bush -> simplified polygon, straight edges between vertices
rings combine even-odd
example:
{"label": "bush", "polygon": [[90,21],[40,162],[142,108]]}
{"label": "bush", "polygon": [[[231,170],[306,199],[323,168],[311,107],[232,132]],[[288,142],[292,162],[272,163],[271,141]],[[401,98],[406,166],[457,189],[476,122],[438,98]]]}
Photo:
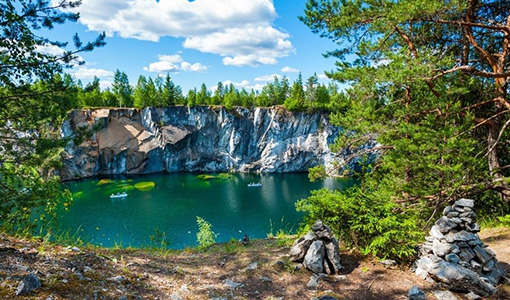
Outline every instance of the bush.
{"label": "bush", "polygon": [[381,257],[403,260],[412,256],[416,253],[417,242],[424,236],[417,226],[415,220],[409,215],[400,213],[396,204],[391,201],[391,197],[380,192],[368,192],[357,186],[343,191],[332,191],[325,189],[314,191],[310,197],[300,200],[296,205],[298,211],[303,211],[308,213],[305,219],[306,225],[310,225],[319,219],[329,226],[341,239],[348,247],[357,247],[365,255],[370,254]]}
{"label": "bush", "polygon": [[215,243],[215,239],[216,235],[217,234],[212,231],[212,225],[201,217],[197,216],[197,223],[199,231],[198,230],[197,237],[197,242],[199,243],[200,247],[205,248]]}

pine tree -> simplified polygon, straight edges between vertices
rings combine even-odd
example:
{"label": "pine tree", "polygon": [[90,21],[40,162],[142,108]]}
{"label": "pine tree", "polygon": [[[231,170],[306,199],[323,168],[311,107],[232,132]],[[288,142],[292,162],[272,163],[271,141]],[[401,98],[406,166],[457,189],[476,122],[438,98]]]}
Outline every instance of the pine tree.
{"label": "pine tree", "polygon": [[117,69],[114,75],[114,78],[112,86],[112,91],[116,96],[118,100],[120,107],[133,107],[132,89],[129,83],[129,80],[127,74]]}
{"label": "pine tree", "polygon": [[67,43],[52,40],[44,36],[46,30],[52,30],[58,25],[78,20],[79,14],[62,12],[68,8],[78,6],[80,1],[59,1],[51,5],[49,0],[5,0],[0,2],[0,192],[0,226],[9,229],[17,229],[21,226],[26,227],[32,220],[30,216],[33,206],[41,206],[45,208],[46,216],[53,218],[59,202],[66,202],[71,200],[69,191],[61,190],[58,180],[52,171],[58,166],[60,149],[63,141],[59,141],[58,134],[54,127],[60,124],[68,109],[75,105],[66,103],[68,96],[75,95],[75,87],[62,74],[64,69],[78,63],[79,53],[103,46],[105,35],[101,34],[96,40],[84,44],[76,34],[73,38],[74,50],[67,50],[60,54],[43,53],[39,50],[50,45],[66,47]]}

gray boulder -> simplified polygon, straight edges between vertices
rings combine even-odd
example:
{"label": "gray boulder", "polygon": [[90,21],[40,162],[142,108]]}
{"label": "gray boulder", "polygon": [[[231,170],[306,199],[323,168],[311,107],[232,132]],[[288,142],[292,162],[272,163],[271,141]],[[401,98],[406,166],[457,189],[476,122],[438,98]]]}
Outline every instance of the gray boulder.
{"label": "gray boulder", "polygon": [[326,273],[330,274],[338,274],[343,267],[340,262],[339,250],[339,246],[338,241],[333,236],[330,243],[325,243],[326,257],[326,261],[332,266],[332,270],[329,270],[331,271]]}
{"label": "gray boulder", "polygon": [[435,262],[429,258],[423,257],[418,260],[417,265],[420,268],[428,272],[435,280],[443,283],[449,286],[451,290],[464,292],[471,291],[484,296],[491,295],[497,292],[496,288],[492,285],[482,280],[478,274],[469,269],[456,264],[440,260]]}
{"label": "gray boulder", "polygon": [[290,252],[290,260],[295,262],[299,262],[303,260],[306,254],[306,253],[313,241],[318,239],[318,237],[312,232],[308,232],[305,236],[300,238],[293,243],[295,244],[291,247]]}
{"label": "gray boulder", "polygon": [[41,287],[41,283],[37,275],[31,273],[27,275],[23,278],[23,279],[19,284],[16,290],[16,294],[17,296],[21,295],[25,295]]}
{"label": "gray boulder", "polygon": [[456,206],[460,206],[472,208],[474,207],[474,200],[470,199],[464,199],[464,198],[456,201],[455,204]]}
{"label": "gray boulder", "polygon": [[409,300],[426,300],[426,296],[424,292],[418,287],[417,286],[413,286],[409,291],[408,296]]}
{"label": "gray boulder", "polygon": [[304,258],[303,265],[308,269],[314,273],[323,273],[324,269],[323,268],[323,261],[325,254],[325,250],[324,243],[320,240],[315,240],[310,246]]}

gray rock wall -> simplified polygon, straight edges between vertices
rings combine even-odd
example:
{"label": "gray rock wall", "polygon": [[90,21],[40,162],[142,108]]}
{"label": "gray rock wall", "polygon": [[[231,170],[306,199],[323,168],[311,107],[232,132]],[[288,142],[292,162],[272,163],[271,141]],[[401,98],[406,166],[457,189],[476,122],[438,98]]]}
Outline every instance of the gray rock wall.
{"label": "gray rock wall", "polygon": [[289,112],[280,107],[262,108],[235,108],[231,110],[201,106],[192,107],[176,106],[166,108],[124,109],[89,109],[72,111],[62,127],[61,132],[62,137],[70,139],[64,153],[64,167],[60,174],[63,180],[68,180],[106,174],[142,174],[165,171],[170,172],[188,171],[193,172],[223,172],[227,171],[250,172],[304,172],[310,167],[321,164],[331,169],[335,155],[329,150],[328,146],[338,134],[340,128],[330,125],[327,113],[319,113]]}

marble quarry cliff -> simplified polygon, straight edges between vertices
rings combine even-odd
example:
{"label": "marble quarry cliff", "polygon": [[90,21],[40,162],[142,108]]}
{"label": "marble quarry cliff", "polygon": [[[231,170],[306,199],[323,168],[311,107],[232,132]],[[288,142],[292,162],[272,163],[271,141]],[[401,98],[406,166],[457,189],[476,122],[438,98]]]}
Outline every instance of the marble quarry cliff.
{"label": "marble quarry cliff", "polygon": [[176,107],[133,109],[128,108],[108,109],[85,109],[72,111],[62,125],[61,137],[69,139],[63,155],[64,166],[60,174],[63,181],[100,175],[123,174],[144,174],[158,172],[302,172],[313,166],[321,164],[331,167],[335,158],[328,146],[338,134],[340,129],[330,124],[327,113],[290,112],[280,107],[260,108],[236,108],[229,110],[218,107],[197,106],[193,107],[175,106]]}

